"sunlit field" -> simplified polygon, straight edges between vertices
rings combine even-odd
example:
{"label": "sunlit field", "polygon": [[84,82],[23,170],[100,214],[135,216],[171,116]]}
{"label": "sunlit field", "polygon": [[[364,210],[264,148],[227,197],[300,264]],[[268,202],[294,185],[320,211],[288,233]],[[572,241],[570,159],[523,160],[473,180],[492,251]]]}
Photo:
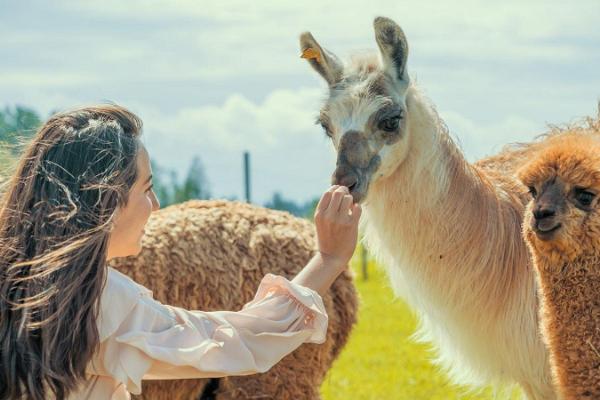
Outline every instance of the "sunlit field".
{"label": "sunlit field", "polygon": [[[395,299],[382,269],[370,262],[368,268],[368,279],[364,281],[357,258],[352,264],[356,274],[355,282],[360,295],[360,306],[358,320],[349,341],[341,355],[330,371],[321,389],[323,398],[327,400],[397,400],[437,399],[442,400],[500,399],[506,397],[494,393],[489,389],[477,392],[470,392],[465,388],[454,385],[433,365],[429,361],[432,356],[426,345],[418,344],[410,336],[415,332],[416,318],[401,300]],[[511,399],[520,399],[518,391],[514,389]]]}

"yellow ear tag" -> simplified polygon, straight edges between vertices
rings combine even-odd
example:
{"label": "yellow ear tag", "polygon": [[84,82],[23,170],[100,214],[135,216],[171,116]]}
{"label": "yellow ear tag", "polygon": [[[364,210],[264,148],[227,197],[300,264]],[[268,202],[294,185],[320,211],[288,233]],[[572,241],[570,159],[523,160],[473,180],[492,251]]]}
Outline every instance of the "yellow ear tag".
{"label": "yellow ear tag", "polygon": [[321,53],[313,48],[306,48],[302,53],[301,58],[308,59],[308,60],[312,59],[316,59],[317,63],[321,63]]}

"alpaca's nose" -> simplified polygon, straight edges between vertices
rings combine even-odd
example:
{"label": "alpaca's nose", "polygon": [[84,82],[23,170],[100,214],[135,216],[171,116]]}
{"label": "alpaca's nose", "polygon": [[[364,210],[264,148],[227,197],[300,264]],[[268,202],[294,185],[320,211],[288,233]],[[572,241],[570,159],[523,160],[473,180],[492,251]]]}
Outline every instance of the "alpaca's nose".
{"label": "alpaca's nose", "polygon": [[560,229],[561,225],[560,221],[557,220],[557,209],[551,204],[539,204],[533,211],[534,221],[532,221],[532,227],[533,229],[541,240],[550,240],[556,232]]}
{"label": "alpaca's nose", "polygon": [[545,219],[556,216],[556,209],[553,207],[549,205],[545,206],[538,206],[533,212],[533,214],[536,220],[540,220]]}

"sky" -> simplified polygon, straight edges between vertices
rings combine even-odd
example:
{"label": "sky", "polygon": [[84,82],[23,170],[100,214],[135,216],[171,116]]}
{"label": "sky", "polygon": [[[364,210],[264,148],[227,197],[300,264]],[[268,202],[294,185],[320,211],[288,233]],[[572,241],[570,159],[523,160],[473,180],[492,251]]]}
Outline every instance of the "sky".
{"label": "sky", "polygon": [[335,150],[315,121],[326,94],[325,82],[299,56],[298,34],[310,30],[320,43],[343,59],[357,52],[376,51],[372,22],[379,14],[394,19],[403,29],[409,42],[408,70],[412,80],[429,96],[470,162],[495,152],[505,143],[528,140],[545,131],[548,124],[563,124],[597,113],[600,96],[600,1],[442,1],[284,1],[188,0],[18,1],[0,0],[0,107],[22,105],[33,108],[45,118],[53,111],[109,101],[124,105],[144,120],[144,142],[154,160],[161,166],[185,175],[194,156],[201,157],[214,197],[243,199],[243,151],[251,153],[252,201],[263,205],[277,191],[299,203],[316,197],[328,187],[335,162]]}

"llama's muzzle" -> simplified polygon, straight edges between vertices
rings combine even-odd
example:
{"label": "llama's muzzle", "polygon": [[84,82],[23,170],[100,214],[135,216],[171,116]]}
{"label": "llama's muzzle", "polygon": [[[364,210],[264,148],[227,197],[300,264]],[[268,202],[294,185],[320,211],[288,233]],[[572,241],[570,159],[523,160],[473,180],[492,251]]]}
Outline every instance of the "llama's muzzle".
{"label": "llama's muzzle", "polygon": [[360,176],[358,172],[347,164],[342,164],[337,167],[332,176],[332,184],[344,186],[348,187],[350,193],[353,197],[355,203],[358,203],[363,200],[365,194],[361,182]]}

